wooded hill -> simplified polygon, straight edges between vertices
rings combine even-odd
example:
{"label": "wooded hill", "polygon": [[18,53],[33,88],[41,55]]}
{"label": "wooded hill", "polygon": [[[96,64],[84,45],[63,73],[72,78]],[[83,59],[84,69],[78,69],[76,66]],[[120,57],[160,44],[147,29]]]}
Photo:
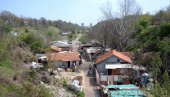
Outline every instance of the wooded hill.
{"label": "wooded hill", "polygon": [[[110,14],[110,10],[104,10],[104,15],[105,19],[95,25],[92,29],[90,33],[88,33],[90,38],[93,40],[93,39],[97,40],[107,48],[116,49],[119,51],[129,51],[133,52],[134,56],[133,60],[135,64],[144,65],[147,69],[147,71],[152,73],[155,80],[156,86],[154,92],[154,97],[165,97],[165,94],[170,95],[170,81],[169,77],[170,73],[170,9],[169,7],[167,8],[159,11],[153,15],[149,14],[150,13],[143,14],[139,14],[135,13],[127,14],[121,17],[116,17],[115,19],[114,15]],[[131,13],[126,10],[122,11],[121,9],[120,15],[121,13]],[[123,2],[123,3],[132,2],[128,0],[123,0],[127,2]],[[121,6],[122,9],[125,7]]]}

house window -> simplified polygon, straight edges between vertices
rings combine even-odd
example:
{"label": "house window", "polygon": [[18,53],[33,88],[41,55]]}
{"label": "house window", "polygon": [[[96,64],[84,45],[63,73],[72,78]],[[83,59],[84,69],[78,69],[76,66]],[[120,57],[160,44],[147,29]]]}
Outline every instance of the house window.
{"label": "house window", "polygon": [[117,59],[117,62],[120,63],[120,59]]}

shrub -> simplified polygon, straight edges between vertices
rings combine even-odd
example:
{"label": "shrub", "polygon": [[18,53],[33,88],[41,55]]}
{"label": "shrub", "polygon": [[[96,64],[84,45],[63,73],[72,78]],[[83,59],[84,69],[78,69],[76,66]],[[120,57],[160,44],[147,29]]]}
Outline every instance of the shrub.
{"label": "shrub", "polygon": [[44,50],[44,46],[43,41],[36,41],[32,43],[30,47],[31,49],[34,53],[43,52]]}
{"label": "shrub", "polygon": [[164,25],[163,23],[160,27],[160,31],[158,33],[159,37],[163,38],[161,37],[168,37],[166,36],[170,35],[170,31],[169,33],[170,29],[170,23],[165,23]]}
{"label": "shrub", "polygon": [[155,83],[155,87],[152,91],[154,97],[168,97],[166,94],[167,90],[166,92],[165,88],[162,88],[160,84],[156,81]]}
{"label": "shrub", "polygon": [[67,88],[68,88],[68,85],[67,78],[62,78],[62,85]]}
{"label": "shrub", "polygon": [[77,97],[85,97],[85,93],[82,91],[78,92],[77,93]]}

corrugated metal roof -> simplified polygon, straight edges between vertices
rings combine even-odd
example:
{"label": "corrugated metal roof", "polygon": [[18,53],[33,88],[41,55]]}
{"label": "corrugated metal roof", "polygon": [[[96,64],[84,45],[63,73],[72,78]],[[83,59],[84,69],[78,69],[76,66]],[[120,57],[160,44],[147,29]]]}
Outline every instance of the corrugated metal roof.
{"label": "corrugated metal roof", "polygon": [[61,52],[62,50],[63,49],[52,45],[49,47],[53,50],[58,51],[56,52]]}
{"label": "corrugated metal roof", "polygon": [[106,64],[105,67],[107,69],[112,69],[125,68],[132,68],[136,70],[146,70],[146,68],[139,66],[131,64]]}

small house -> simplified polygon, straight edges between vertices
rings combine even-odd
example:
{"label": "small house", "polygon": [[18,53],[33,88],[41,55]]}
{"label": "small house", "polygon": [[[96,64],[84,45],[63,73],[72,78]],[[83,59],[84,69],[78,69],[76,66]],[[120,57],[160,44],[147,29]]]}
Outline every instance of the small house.
{"label": "small house", "polygon": [[53,50],[55,50],[56,47],[60,49],[58,50],[65,51],[70,51],[71,49],[71,45],[67,43],[69,42],[66,41],[55,41],[50,44],[52,46],[50,48]]}
{"label": "small house", "polygon": [[96,60],[96,59],[105,53],[106,53],[106,50],[104,49],[100,49],[98,50],[92,55],[91,59],[94,63]]}
{"label": "small house", "polygon": [[91,60],[92,62],[92,57],[95,53],[96,52],[101,49],[103,49],[103,46],[96,42],[92,43],[94,42],[89,42],[91,43],[82,44],[80,47],[80,51],[82,51],[82,54],[83,52],[86,57],[84,58],[87,60]]}
{"label": "small house", "polygon": [[51,45],[50,48],[50,52],[53,53],[57,53],[63,51],[62,48],[56,47],[58,46]]}
{"label": "small house", "polygon": [[111,84],[115,84],[119,85],[124,84],[128,84],[132,83],[132,81],[136,76],[137,78],[137,72],[136,70],[146,69],[145,68],[135,65],[132,64],[132,61],[130,56],[126,53],[127,54],[120,52],[119,52],[115,50],[110,50],[112,51],[107,52],[99,57],[97,59],[95,64],[96,72],[96,79],[98,82],[98,83],[106,85]]}
{"label": "small house", "polygon": [[81,64],[80,61],[80,54],[75,52],[60,52],[58,53],[53,53],[47,54],[47,60],[48,62],[52,62],[52,64],[53,64],[57,67],[64,68],[65,69],[70,68],[74,68],[75,66],[79,66]]}

